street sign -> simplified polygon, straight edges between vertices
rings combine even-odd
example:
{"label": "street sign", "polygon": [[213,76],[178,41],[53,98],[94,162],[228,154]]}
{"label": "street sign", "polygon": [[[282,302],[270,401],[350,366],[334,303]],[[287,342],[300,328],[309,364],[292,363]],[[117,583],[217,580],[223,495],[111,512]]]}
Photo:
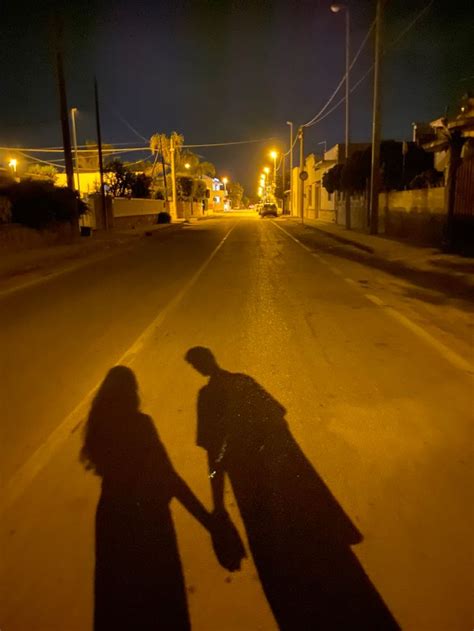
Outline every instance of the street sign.
{"label": "street sign", "polygon": [[299,175],[300,179],[304,181],[308,179],[308,172],[304,171],[302,171]]}

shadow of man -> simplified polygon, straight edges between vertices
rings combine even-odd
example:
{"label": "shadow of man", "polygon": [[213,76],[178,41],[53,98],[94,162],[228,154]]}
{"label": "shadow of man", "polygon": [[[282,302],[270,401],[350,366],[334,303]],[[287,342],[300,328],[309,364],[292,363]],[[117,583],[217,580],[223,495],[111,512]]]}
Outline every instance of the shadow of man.
{"label": "shadow of man", "polygon": [[86,467],[102,478],[101,493],[96,512],[96,543],[94,629],[99,630],[189,630],[190,626],[182,568],[169,503],[174,496],[209,530],[211,516],[175,471],[150,417],[139,411],[138,385],[134,374],[128,367],[116,366],[109,371],[94,400],[87,422],[81,456]]}
{"label": "shadow of man", "polygon": [[199,391],[197,411],[198,417],[197,444],[207,450],[215,514],[224,513],[224,476],[228,474],[246,530],[249,543],[262,585],[280,629],[288,631],[359,629],[388,631],[399,627],[352,551],[350,546],[362,542],[362,537],[296,443],[287,425],[284,407],[249,376],[226,371],[219,367],[211,351],[201,346],[187,351],[186,360],[210,381]]}

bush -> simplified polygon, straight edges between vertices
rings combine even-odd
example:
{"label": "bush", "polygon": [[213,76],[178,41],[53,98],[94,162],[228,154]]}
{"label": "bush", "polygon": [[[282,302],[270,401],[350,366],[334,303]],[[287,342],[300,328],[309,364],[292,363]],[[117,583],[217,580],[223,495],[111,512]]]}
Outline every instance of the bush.
{"label": "bush", "polygon": [[41,181],[24,181],[10,185],[1,191],[11,202],[12,221],[36,229],[46,228],[56,223],[71,222],[75,216],[76,208],[79,215],[86,213],[87,207],[78,197],[76,193],[65,187],[55,187],[52,183]]}
{"label": "bush", "polygon": [[168,212],[164,211],[162,211],[158,213],[157,219],[157,223],[160,224],[166,224],[171,223],[171,216]]}

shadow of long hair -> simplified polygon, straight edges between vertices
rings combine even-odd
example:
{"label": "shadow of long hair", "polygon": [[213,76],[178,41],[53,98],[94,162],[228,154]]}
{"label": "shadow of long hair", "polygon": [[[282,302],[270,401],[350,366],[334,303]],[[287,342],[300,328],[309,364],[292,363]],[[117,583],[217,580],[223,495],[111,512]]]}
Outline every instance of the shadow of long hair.
{"label": "shadow of long hair", "polygon": [[228,372],[220,367],[209,348],[196,347],[187,351],[186,360],[199,372],[210,380],[199,392],[197,444],[208,451],[210,475],[216,512],[225,510],[223,475],[229,477],[246,530],[250,547],[262,585],[280,629],[287,631],[301,631],[354,629],[390,631],[399,627],[350,547],[361,542],[362,536],[302,451],[290,432],[285,416],[286,409],[249,375]]}
{"label": "shadow of long hair", "polygon": [[136,629],[141,631],[161,629],[189,630],[190,626],[182,570],[169,503],[175,492],[178,479],[151,419],[139,410],[138,385],[134,374],[128,367],[116,366],[109,371],[93,402],[86,426],[81,458],[85,466],[101,478],[102,484],[96,515],[96,543],[94,630]]}

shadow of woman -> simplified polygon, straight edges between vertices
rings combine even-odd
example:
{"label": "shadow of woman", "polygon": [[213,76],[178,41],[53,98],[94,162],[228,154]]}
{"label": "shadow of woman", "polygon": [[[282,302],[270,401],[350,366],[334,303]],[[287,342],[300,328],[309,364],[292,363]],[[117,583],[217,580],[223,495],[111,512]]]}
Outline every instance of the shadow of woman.
{"label": "shadow of woman", "polygon": [[251,377],[226,371],[219,367],[211,351],[201,346],[187,351],[186,360],[210,381],[199,391],[197,444],[207,450],[215,514],[224,513],[224,475],[228,475],[245,526],[250,547],[264,591],[280,628],[284,631],[363,629],[368,631],[400,629],[398,625],[352,551],[350,546],[362,542],[362,537],[305,456],[292,436],[285,419],[286,410]]}
{"label": "shadow of woman", "polygon": [[138,629],[142,631],[162,629],[189,630],[190,626],[182,568],[169,503],[174,496],[207,528],[211,527],[209,514],[174,469],[150,417],[139,411],[138,385],[134,374],[128,367],[116,366],[109,371],[94,400],[87,422],[81,458],[86,467],[102,478],[102,486],[96,514],[96,544],[94,630]]}

